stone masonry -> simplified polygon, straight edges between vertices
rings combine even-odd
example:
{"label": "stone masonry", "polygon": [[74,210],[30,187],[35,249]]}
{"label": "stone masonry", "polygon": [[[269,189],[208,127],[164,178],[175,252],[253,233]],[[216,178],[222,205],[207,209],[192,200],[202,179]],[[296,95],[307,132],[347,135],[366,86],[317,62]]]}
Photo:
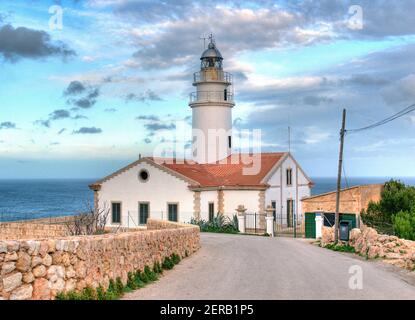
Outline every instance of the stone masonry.
{"label": "stone masonry", "polygon": [[[378,234],[376,230],[365,226],[360,229],[354,229],[351,231],[349,244],[354,247],[355,252],[370,259],[380,258],[385,262],[391,264],[410,270],[415,270],[415,241],[401,239],[395,236],[384,235]],[[330,243],[334,243],[334,228],[323,227],[322,234],[321,244],[323,247]]]}
{"label": "stone masonry", "polygon": [[20,222],[0,223],[0,240],[8,240],[31,239],[44,238],[45,236],[52,237],[63,237],[68,236],[68,228],[63,224],[51,224],[41,223],[36,220],[36,223],[26,222]]}
{"label": "stone masonry", "polygon": [[0,234],[0,300],[45,300],[54,299],[57,293],[83,289],[88,286],[96,288],[100,285],[107,289],[110,279],[121,278],[122,282],[126,285],[128,272],[144,269],[147,265],[152,267],[155,262],[161,262],[172,253],[176,253],[183,257],[196,251],[200,246],[199,227],[191,225],[148,219],[148,230],[89,236],[50,237],[45,233],[43,238],[23,239],[10,240],[9,234],[6,239]]}

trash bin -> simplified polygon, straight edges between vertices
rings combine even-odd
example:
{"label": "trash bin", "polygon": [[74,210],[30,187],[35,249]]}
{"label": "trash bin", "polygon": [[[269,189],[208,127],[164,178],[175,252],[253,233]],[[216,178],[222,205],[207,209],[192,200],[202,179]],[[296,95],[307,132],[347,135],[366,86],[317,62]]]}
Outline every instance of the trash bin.
{"label": "trash bin", "polygon": [[339,237],[341,241],[349,241],[350,223],[349,221],[340,221],[339,226]]}

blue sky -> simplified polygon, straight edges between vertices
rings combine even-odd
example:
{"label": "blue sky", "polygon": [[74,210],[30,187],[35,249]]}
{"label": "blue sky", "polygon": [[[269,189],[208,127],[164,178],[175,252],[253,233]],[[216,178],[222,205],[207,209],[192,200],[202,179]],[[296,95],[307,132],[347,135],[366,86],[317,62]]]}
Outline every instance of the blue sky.
{"label": "blue sky", "polygon": [[[366,1],[354,2],[330,0],[316,1],[194,1],[174,0],[165,2],[138,0],[2,0],[0,6],[0,178],[94,178],[102,176],[137,158],[139,154],[150,155],[159,142],[170,139],[176,121],[189,122],[188,94],[193,90],[191,83],[192,73],[198,70],[203,43],[199,38],[212,32],[224,58],[224,68],[235,75],[236,106],[233,113],[239,129],[262,128],[265,150],[287,151],[287,126],[292,130],[292,152],[310,176],[336,176],[341,108],[348,109],[347,128],[356,128],[381,120],[415,102],[415,31],[410,13],[415,10],[415,1]],[[345,168],[349,176],[415,176],[415,137],[415,113],[377,129],[346,137]],[[62,29],[51,29],[49,8],[56,4],[63,9]],[[362,28],[351,27],[355,14],[349,14],[349,7],[358,4],[362,10]]]}

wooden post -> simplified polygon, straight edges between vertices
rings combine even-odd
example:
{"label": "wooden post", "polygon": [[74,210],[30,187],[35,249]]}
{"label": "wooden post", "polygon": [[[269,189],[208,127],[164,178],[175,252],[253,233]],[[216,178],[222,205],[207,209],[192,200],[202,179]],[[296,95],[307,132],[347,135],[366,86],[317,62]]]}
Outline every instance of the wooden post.
{"label": "wooden post", "polygon": [[339,220],[340,202],[341,180],[342,165],[343,159],[343,151],[344,141],[345,129],[346,113],[346,109],[343,109],[342,123],[342,127],[340,133],[340,149],[339,156],[338,171],[337,182],[336,201],[335,222],[335,228],[334,232],[335,236],[335,243],[338,243],[339,229]]}

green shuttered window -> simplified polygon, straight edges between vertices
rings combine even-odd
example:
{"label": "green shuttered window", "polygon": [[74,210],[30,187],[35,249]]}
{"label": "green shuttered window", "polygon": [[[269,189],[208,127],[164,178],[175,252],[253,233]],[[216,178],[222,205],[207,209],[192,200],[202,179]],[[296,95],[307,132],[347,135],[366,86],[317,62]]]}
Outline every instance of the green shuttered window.
{"label": "green shuttered window", "polygon": [[121,223],[121,203],[117,203],[116,202],[112,203],[112,223]]}
{"label": "green shuttered window", "polygon": [[178,204],[168,204],[168,217],[169,221],[172,221],[177,222],[178,220]]}

